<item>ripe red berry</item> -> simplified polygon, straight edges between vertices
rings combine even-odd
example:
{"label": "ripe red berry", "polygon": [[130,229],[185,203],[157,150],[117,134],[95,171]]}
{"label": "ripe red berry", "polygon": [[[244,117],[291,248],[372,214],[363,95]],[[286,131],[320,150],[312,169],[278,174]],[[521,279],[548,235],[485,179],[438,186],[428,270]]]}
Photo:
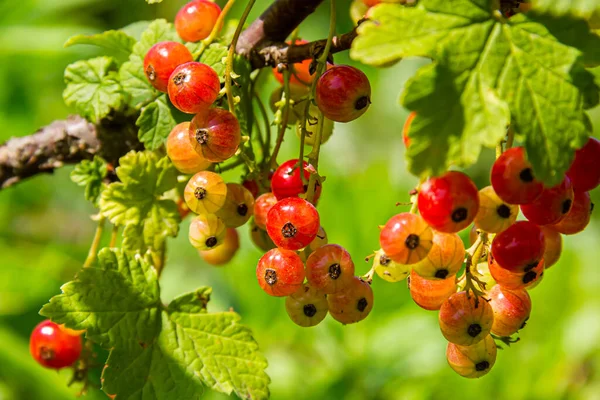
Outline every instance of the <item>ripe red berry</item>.
{"label": "ripe red berry", "polygon": [[494,318],[491,332],[500,336],[509,336],[515,333],[524,327],[525,323],[529,317],[531,310],[531,300],[528,292],[524,289],[510,290],[505,288],[500,285],[496,285],[488,292],[489,302],[494,312]]}
{"label": "ripe red berry", "polygon": [[191,145],[189,137],[189,122],[184,122],[175,126],[167,138],[166,145],[167,154],[175,167],[181,172],[185,174],[192,174],[207,169],[212,163],[196,152]]}
{"label": "ripe red berry", "polygon": [[259,228],[263,230],[266,230],[268,212],[269,212],[273,205],[277,203],[276,197],[270,192],[263,194],[257,198],[254,204],[254,221]]}
{"label": "ripe red berry", "polygon": [[222,208],[216,211],[216,215],[223,220],[223,221],[227,227],[234,228],[241,226],[247,222],[253,214],[254,208],[254,199],[251,193],[241,185],[236,183],[227,183],[227,193],[225,202]]}
{"label": "ripe red berry", "polygon": [[343,247],[336,244],[326,244],[313,252],[308,258],[306,264],[306,273],[309,284],[327,294],[339,292],[349,285],[351,280],[354,278],[355,267],[350,255]]}
{"label": "ripe red berry", "polygon": [[193,61],[193,57],[190,51],[181,43],[169,41],[165,41],[154,44],[146,54],[144,60],[144,71],[149,82],[158,90],[166,93],[168,88],[169,79],[174,70],[180,65]]}
{"label": "ripe red berry", "polygon": [[30,352],[34,359],[41,365],[47,368],[59,369],[73,365],[79,357],[82,349],[82,343],[81,336],[73,334],[75,331],[69,330],[49,320],[45,320],[37,325],[33,330],[30,337]]}
{"label": "ripe red berry", "polygon": [[175,107],[184,113],[195,114],[205,111],[214,103],[218,96],[220,89],[220,82],[217,73],[209,66],[205,64],[197,62],[188,62],[177,67],[173,72],[169,78],[168,89],[169,98]]}
{"label": "ripe red berry", "polygon": [[490,273],[497,284],[502,285],[505,289],[514,290],[525,288],[531,288],[535,285],[542,279],[544,271],[544,260],[542,259],[533,268],[526,271],[516,272],[512,272],[501,267],[495,260],[494,256],[491,253],[488,258],[488,265]]}
{"label": "ripe red berry", "polygon": [[576,151],[574,160],[567,173],[573,184],[573,189],[577,192],[582,192],[589,191],[600,185],[600,168],[598,168],[598,161],[600,158],[600,140],[590,137],[587,143],[580,149]]}
{"label": "ripe red berry", "polygon": [[272,296],[287,296],[293,294],[302,286],[305,276],[304,266],[299,256],[293,251],[276,248],[269,251],[262,256],[258,263],[256,274],[260,287],[268,294]]}
{"label": "ripe red berry", "polygon": [[524,221],[519,221],[495,236],[492,243],[491,252],[498,265],[507,270],[513,272],[525,272],[535,267],[543,257],[545,247],[544,236],[540,228],[532,222]]}
{"label": "ripe red berry", "polygon": [[371,7],[381,3],[383,1],[381,0],[362,0],[362,1],[366,6]]}
{"label": "ripe red berry", "polygon": [[575,192],[572,207],[568,214],[563,217],[557,224],[552,225],[552,228],[561,233],[569,235],[581,232],[586,228],[589,223],[594,206],[588,192]]}
{"label": "ripe red berry", "polygon": [[445,301],[453,294],[457,292],[456,276],[451,276],[442,280],[431,280],[420,277],[415,271],[411,271],[407,281],[411,296],[414,302],[420,307],[426,310],[438,310]]}
{"label": "ripe red berry", "polygon": [[218,108],[211,108],[202,111],[195,115],[191,122],[189,129],[189,139],[195,151],[200,154],[207,160],[213,162],[221,162],[226,160],[233,156],[238,148],[241,140],[240,126],[236,117],[230,112],[224,109]]}
{"label": "ripe red berry", "polygon": [[[312,167],[305,161],[303,161],[303,170],[304,178],[307,183],[304,183],[300,174],[298,159],[291,159],[280,165],[274,173],[271,182],[271,190],[278,200],[290,197],[296,197],[307,192],[308,188],[307,184],[310,178],[310,170]],[[314,199],[316,204],[321,192],[321,185],[317,183]]]}
{"label": "ripe red berry", "polygon": [[457,232],[465,228],[472,223],[479,209],[479,194],[477,188],[470,178],[464,173],[456,171],[450,171],[439,177],[430,178],[422,184],[418,196],[418,205],[419,211],[424,220],[434,229],[442,232],[451,233]]}
{"label": "ripe red berry", "polygon": [[343,324],[349,324],[361,321],[366,318],[372,309],[373,305],[373,293],[370,284],[357,277],[353,277],[345,288],[341,291],[328,295],[327,299],[330,313],[332,317]]}
{"label": "ripe red berry", "polygon": [[305,283],[300,289],[286,298],[285,305],[287,314],[293,322],[302,327],[309,327],[317,325],[324,319],[328,312],[328,307],[327,296],[322,292]]}
{"label": "ripe red berry", "polygon": [[460,375],[467,378],[478,378],[488,373],[494,365],[497,354],[497,347],[494,340],[491,335],[487,335],[482,341],[470,346],[462,346],[451,343],[448,343],[446,353],[447,360],[451,368]]}
{"label": "ripe red berry", "polygon": [[227,192],[227,186],[221,177],[216,173],[208,171],[202,171],[195,174],[188,182],[184,190],[184,198],[187,205],[193,212],[200,214],[208,214],[217,212],[225,204]]}
{"label": "ripe red berry", "polygon": [[465,248],[461,238],[456,234],[448,234],[436,232],[433,238],[433,245],[425,259],[413,265],[413,270],[423,277],[429,279],[445,279],[451,276],[455,276],[461,267],[465,256]]}
{"label": "ripe red berry", "polygon": [[562,183],[554,187],[543,190],[542,194],[533,202],[521,206],[521,210],[526,218],[530,221],[538,225],[543,225],[556,224],[568,214],[571,209],[574,197],[571,181],[566,175]]}
{"label": "ripe red berry", "polygon": [[487,186],[479,191],[480,205],[479,210],[475,218],[475,226],[485,232],[490,233],[498,233],[506,229],[516,221],[519,211],[518,205],[511,205],[503,201],[495,192],[492,186]]}
{"label": "ripe red berry", "polygon": [[257,248],[261,250],[266,251],[270,250],[276,247],[266,231],[266,230],[259,228],[253,219],[250,224],[250,237],[252,241]]}
{"label": "ripe red berry", "polygon": [[403,129],[403,142],[405,146],[406,149],[408,149],[410,145],[410,142],[409,133],[412,122],[416,116],[416,111],[415,113],[414,111],[410,113],[405,121]]}
{"label": "ripe red berry", "polygon": [[198,251],[203,260],[209,264],[215,266],[219,266],[229,263],[239,248],[239,236],[235,228],[227,228],[222,244],[210,250]]}
{"label": "ripe red berry", "polygon": [[448,341],[463,346],[472,345],[484,339],[490,332],[493,322],[493,312],[492,308],[485,299],[472,295],[474,294],[467,295],[467,292],[463,291],[454,294],[447,299],[441,306],[439,314],[439,322],[442,333]]}
{"label": "ripe red berry", "polygon": [[408,277],[411,271],[412,267],[411,265],[406,265],[397,263],[387,256],[384,251],[381,249],[375,253],[373,266],[378,276],[388,282],[398,282]]}
{"label": "ripe red berry", "polygon": [[189,229],[189,240],[192,246],[201,251],[213,249],[220,245],[224,242],[226,234],[226,227],[222,220],[213,214],[201,214],[194,218],[191,223]]}
{"label": "ripe red berry", "polygon": [[307,246],[314,240],[320,227],[320,222],[319,215],[315,207],[306,200],[292,197],[284,199],[272,206],[267,215],[267,232],[275,244],[279,247],[289,250],[298,250]]}
{"label": "ripe red berry", "polygon": [[496,194],[504,201],[510,204],[528,204],[535,200],[543,191],[543,186],[542,182],[536,180],[533,174],[532,165],[526,160],[524,147],[514,147],[505,151],[494,163],[492,167],[490,180]]}
{"label": "ripe red berry", "polygon": [[396,215],[389,220],[380,232],[380,245],[383,251],[394,261],[401,264],[414,264],[424,259],[429,252],[433,244],[433,232],[424,220],[419,215],[408,213],[402,213]]}
{"label": "ripe red berry", "polygon": [[370,104],[371,87],[367,76],[360,70],[351,66],[343,65],[337,65],[325,72],[318,80],[316,90],[316,101],[317,105],[326,118],[338,122],[349,122],[359,117],[366,112]]}
{"label": "ripe red berry", "polygon": [[562,249],[562,235],[551,226],[542,226],[541,229],[543,233],[545,241],[545,249],[543,257],[545,264],[545,269],[547,269],[554,265],[559,260]]}
{"label": "ripe red berry", "polygon": [[185,41],[196,42],[204,39],[208,37],[214,27],[221,12],[220,8],[216,3],[206,0],[193,0],[182,7],[177,14],[175,18],[175,28],[180,38]]}

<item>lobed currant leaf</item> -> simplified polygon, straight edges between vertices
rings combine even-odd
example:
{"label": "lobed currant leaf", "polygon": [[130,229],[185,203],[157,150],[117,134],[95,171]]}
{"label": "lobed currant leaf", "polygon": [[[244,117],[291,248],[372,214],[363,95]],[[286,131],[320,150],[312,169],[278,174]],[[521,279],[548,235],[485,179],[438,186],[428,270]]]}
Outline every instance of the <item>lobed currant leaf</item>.
{"label": "lobed currant leaf", "polygon": [[154,101],[142,108],[141,113],[135,124],[139,127],[138,136],[139,140],[144,144],[147,149],[154,150],[160,147],[164,142],[176,124],[171,112],[171,108],[169,107],[166,95],[162,95]]}
{"label": "lobed currant leaf", "polygon": [[228,51],[228,47],[221,43],[212,43],[202,54],[199,60],[199,62],[209,65],[217,74],[220,78],[221,82],[224,82],[225,66],[223,59],[227,57]]}
{"label": "lobed currant leaf", "polygon": [[84,192],[86,200],[90,201],[96,205],[102,189],[103,184],[103,180],[107,172],[107,165],[105,160],[98,156],[94,156],[94,160],[84,160],[80,163],[76,165],[70,176],[72,181],[80,186],[85,186]]}
{"label": "lobed currant leaf", "polygon": [[533,7],[536,11],[556,15],[563,15],[568,14],[583,17],[588,17],[595,13],[600,13],[600,3],[595,0],[533,0]]}
{"label": "lobed currant leaf", "polygon": [[102,33],[91,35],[77,35],[70,37],[64,45],[64,47],[69,47],[75,45],[93,45],[101,47],[110,52],[109,54],[113,56],[121,62],[126,61],[129,57],[137,40],[120,30],[110,30]]}
{"label": "lobed currant leaf", "polygon": [[137,41],[139,41],[143,32],[146,31],[149,26],[153,21],[141,20],[142,21],[137,21],[127,25],[119,30],[134,38]]}
{"label": "lobed currant leaf", "polygon": [[116,69],[116,64],[112,58],[108,57],[99,57],[94,59],[78,61],[66,67],[64,76],[66,87],[63,93],[63,97],[67,106],[75,107],[78,113],[90,120],[96,122],[105,117],[113,110],[117,110],[122,107],[124,100],[121,86],[117,78]]}
{"label": "lobed currant leaf", "polygon": [[164,19],[157,19],[150,23],[146,29],[141,35],[140,41],[133,46],[133,53],[143,59],[150,48],[155,44],[162,41],[173,41],[180,42],[173,25]]}

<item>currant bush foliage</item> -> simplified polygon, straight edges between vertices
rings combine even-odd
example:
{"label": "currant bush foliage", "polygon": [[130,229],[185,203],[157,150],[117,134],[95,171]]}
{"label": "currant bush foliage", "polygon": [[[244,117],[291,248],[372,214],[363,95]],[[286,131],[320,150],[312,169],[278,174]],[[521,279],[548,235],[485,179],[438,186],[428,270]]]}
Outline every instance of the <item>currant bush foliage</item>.
{"label": "currant bush foliage", "polygon": [[103,371],[103,389],[109,394],[118,393],[119,397],[145,399],[199,398],[206,389],[203,385],[227,394],[234,393],[242,398],[267,398],[269,379],[264,370],[267,364],[249,330],[238,323],[239,317],[235,312],[207,313],[211,290],[205,287],[176,298],[167,307],[162,304],[157,276],[150,257],[112,249],[104,249],[99,253],[96,265],[81,270],[74,281],[63,285],[62,294],[54,297],[41,309],[41,314],[74,329],[86,330],[87,337],[110,351],[107,366]]}
{"label": "currant bush foliage", "polygon": [[350,56],[364,63],[376,66],[385,65],[404,57],[417,56],[431,58],[433,62],[423,68],[408,82],[401,98],[402,105],[418,113],[410,130],[411,145],[407,152],[409,170],[419,176],[439,175],[450,166],[466,167],[476,162],[482,146],[493,147],[506,135],[506,128],[510,122],[523,140],[537,177],[550,185],[558,184],[572,161],[575,150],[583,145],[591,130],[584,110],[598,104],[598,87],[594,82],[594,76],[584,69],[584,60],[594,59],[591,43],[597,43],[598,37],[590,33],[585,22],[574,18],[553,19],[539,15],[518,15],[506,20],[492,7],[495,2],[487,0],[421,0],[415,8],[391,4],[375,7],[372,18],[359,26],[359,35],[353,44]]}
{"label": "currant bush foliage", "polygon": [[533,4],[536,9],[546,13],[557,15],[573,15],[585,17],[589,17],[595,13],[600,13],[600,3],[595,0],[533,0]]}

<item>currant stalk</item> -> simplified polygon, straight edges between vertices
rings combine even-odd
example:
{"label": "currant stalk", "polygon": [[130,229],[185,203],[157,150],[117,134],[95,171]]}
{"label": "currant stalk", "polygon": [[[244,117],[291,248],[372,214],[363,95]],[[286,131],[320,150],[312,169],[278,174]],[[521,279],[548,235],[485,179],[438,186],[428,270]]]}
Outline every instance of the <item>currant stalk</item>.
{"label": "currant stalk", "polygon": [[[209,36],[205,39],[201,41],[201,46],[197,51],[193,53],[194,60],[198,59],[206,49],[216,38],[230,9],[234,6],[235,0],[228,0],[228,1],[221,11]],[[242,26],[244,22],[240,22]]]}
{"label": "currant stalk", "polygon": [[99,217],[97,226],[93,240],[86,259],[82,267],[90,267],[93,262],[95,261],[98,250],[102,236],[105,222],[106,218],[102,216]]}

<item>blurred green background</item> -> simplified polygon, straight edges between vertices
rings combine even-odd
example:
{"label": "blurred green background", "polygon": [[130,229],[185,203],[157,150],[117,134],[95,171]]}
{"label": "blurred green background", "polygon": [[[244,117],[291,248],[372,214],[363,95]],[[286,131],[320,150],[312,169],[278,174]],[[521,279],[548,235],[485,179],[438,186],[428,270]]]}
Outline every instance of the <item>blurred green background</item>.
{"label": "blurred green background", "polygon": [[[253,271],[260,254],[249,242],[246,226],[241,228],[242,248],[229,266],[216,268],[204,265],[186,239],[187,223],[183,223],[180,237],[170,242],[169,260],[161,282],[165,301],[204,284],[215,288],[210,310],[235,309],[252,329],[268,359],[273,399],[563,399],[600,399],[600,280],[598,243],[600,239],[599,213],[584,233],[565,239],[565,250],[559,263],[548,271],[542,284],[530,293],[534,304],[531,318],[518,344],[499,352],[496,365],[490,374],[478,380],[465,380],[454,373],[445,362],[445,342],[438,328],[437,313],[424,311],[412,303],[405,282],[393,284],[374,278],[375,308],[364,322],[344,327],[329,317],[316,328],[304,329],[292,324],[285,312],[283,299],[269,297],[260,290]],[[96,225],[89,217],[95,210],[84,200],[82,190],[69,180],[71,166],[0,192],[0,399],[70,399],[80,388],[67,388],[69,371],[58,373],[40,368],[30,358],[27,345],[30,331],[42,318],[36,313],[51,296],[60,292],[59,286],[72,278],[84,260]],[[134,21],[162,17],[172,20],[184,0],[165,0],[163,4],[150,6],[142,0],[0,0],[0,141],[34,132],[37,128],[69,114],[62,101],[62,72],[68,63],[98,54],[94,48],[81,46],[65,49],[61,46],[70,35],[120,28]],[[407,113],[397,102],[405,81],[425,61],[406,60],[388,69],[376,70],[363,66],[373,85],[373,105],[365,116],[352,123],[338,126],[332,138],[323,148],[321,170],[327,177],[319,210],[330,240],[349,249],[361,274],[370,268],[362,259],[378,247],[378,225],[406,207],[396,207],[394,203],[408,201],[408,192],[417,181],[405,170],[401,131]],[[300,36],[309,40],[325,37],[328,26],[328,7],[322,7],[301,27]],[[478,165],[468,170],[480,187],[485,186],[493,154],[485,151]],[[338,32],[350,30],[347,1],[338,1]],[[289,133],[280,161],[297,155],[298,139]],[[265,101],[276,83],[269,76],[262,89]],[[258,0],[250,19],[255,18],[270,2]],[[107,398],[97,389],[91,388],[88,398]],[[222,399],[226,396],[206,391],[205,399]],[[591,111],[595,126],[600,126],[600,112]],[[239,15],[245,2],[239,0],[232,14]],[[350,62],[345,53],[335,57],[338,63]],[[101,352],[98,357],[101,363],[107,354]],[[94,374],[99,385],[99,368]]]}

